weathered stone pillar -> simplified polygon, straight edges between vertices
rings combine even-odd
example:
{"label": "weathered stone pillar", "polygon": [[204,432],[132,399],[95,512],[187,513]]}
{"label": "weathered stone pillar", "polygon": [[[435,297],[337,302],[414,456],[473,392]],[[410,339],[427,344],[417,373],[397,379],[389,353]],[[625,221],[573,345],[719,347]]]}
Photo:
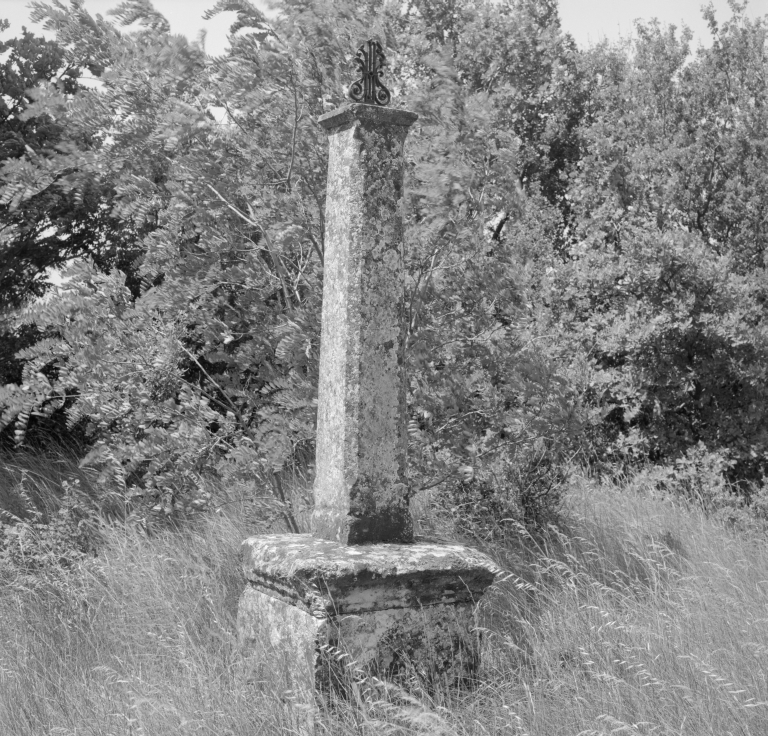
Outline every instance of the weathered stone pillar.
{"label": "weathered stone pillar", "polygon": [[355,103],[322,116],[319,122],[329,133],[330,144],[327,204],[313,534],[288,534],[253,537],[243,542],[243,569],[248,582],[239,607],[238,633],[245,650],[261,650],[271,678],[307,702],[344,680],[344,663],[354,662],[363,671],[403,682],[414,673],[424,681],[457,684],[470,681],[479,663],[479,639],[474,629],[475,606],[497,571],[491,560],[478,552],[459,546],[413,541],[406,467],[405,300],[403,258],[403,145],[410,125],[418,118],[411,112]]}
{"label": "weathered stone pillar", "polygon": [[355,103],[325,115],[318,121],[329,133],[329,161],[326,213],[323,299],[313,534],[348,545],[375,542],[411,542],[413,535],[406,478],[406,387],[404,357],[406,321],[403,252],[403,148],[408,129],[418,117],[412,112]]}

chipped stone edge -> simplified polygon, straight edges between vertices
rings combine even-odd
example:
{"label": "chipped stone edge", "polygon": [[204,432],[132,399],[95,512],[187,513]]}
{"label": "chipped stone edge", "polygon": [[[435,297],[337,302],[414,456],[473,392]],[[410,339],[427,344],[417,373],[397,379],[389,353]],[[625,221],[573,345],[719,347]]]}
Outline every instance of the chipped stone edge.
{"label": "chipped stone edge", "polygon": [[[387,610],[423,608],[440,605],[470,605],[477,602],[502,571],[491,559],[476,550],[460,546],[430,543],[410,544],[382,544],[351,547],[303,535],[291,534],[247,538],[242,544],[244,575],[253,588],[266,595],[297,607],[317,618],[322,618]],[[396,561],[407,555],[415,565],[406,569],[398,568]],[[259,547],[267,553],[267,559],[259,559],[253,553]],[[382,564],[390,554],[394,564]],[[418,552],[423,555],[423,565],[418,565]]]}
{"label": "chipped stone edge", "polygon": [[358,103],[354,103],[333,110],[320,116],[317,121],[320,126],[329,131],[356,121],[383,125],[395,125],[407,127],[411,126],[418,118],[417,114],[404,109],[381,107],[373,105]]}

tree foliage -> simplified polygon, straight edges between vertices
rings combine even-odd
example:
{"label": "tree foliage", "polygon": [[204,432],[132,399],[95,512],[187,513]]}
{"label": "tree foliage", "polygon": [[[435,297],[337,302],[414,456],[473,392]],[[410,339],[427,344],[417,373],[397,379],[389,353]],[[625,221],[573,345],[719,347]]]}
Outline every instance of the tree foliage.
{"label": "tree foliage", "polygon": [[[19,101],[0,126],[0,142],[9,152],[0,167],[1,241],[10,281],[0,283],[0,298],[15,306],[14,326],[34,325],[40,340],[17,355],[23,374],[0,390],[2,420],[23,442],[31,417],[65,411],[70,426],[86,425],[91,448],[84,462],[99,469],[102,483],[171,508],[194,500],[205,478],[275,480],[292,467],[311,471],[314,443],[327,144],[316,118],[343,102],[355,46],[371,32],[385,44],[396,103],[420,114],[407,143],[407,251],[410,470],[414,489],[436,487],[460,514],[540,522],[555,508],[570,463],[671,462],[698,445],[722,456],[734,479],[757,480],[764,473],[768,443],[761,421],[766,397],[765,271],[766,27],[734,2],[732,18],[722,25],[707,11],[714,44],[691,54],[689,32],[639,23],[634,39],[581,51],[560,28],[556,4],[548,0],[414,0],[408,3],[313,0],[283,0],[270,23],[247,0],[219,0],[207,14],[236,11],[226,54],[207,56],[203,41],[175,36],[148,0],[124,1],[113,13],[114,22],[90,15],[82,1],[34,3],[33,17],[56,35],[56,42],[17,38],[3,82]],[[21,305],[20,295],[44,291],[43,268],[70,263],[58,293]],[[77,83],[85,68],[96,82]]]}
{"label": "tree foliage", "polygon": [[70,102],[85,92],[80,84],[85,68],[93,66],[93,62],[68,53],[60,44],[35,36],[25,29],[21,37],[0,43],[0,52],[5,58],[0,74],[0,183],[0,246],[3,255],[0,270],[0,308],[18,306],[31,296],[44,294],[49,269],[60,267],[76,256],[91,256],[102,268],[117,263],[127,267],[132,256],[131,245],[134,239],[130,224],[115,216],[110,204],[115,193],[108,182],[88,164],[100,137],[94,127],[79,126],[71,115]]}

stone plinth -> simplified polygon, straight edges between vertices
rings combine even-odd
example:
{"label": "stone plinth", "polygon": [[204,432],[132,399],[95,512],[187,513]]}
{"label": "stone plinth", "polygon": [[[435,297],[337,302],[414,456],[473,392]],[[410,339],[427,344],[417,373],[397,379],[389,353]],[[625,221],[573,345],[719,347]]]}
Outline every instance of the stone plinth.
{"label": "stone plinth", "polygon": [[238,639],[246,652],[270,642],[271,675],[305,704],[348,680],[348,666],[396,683],[415,674],[428,686],[438,680],[452,686],[471,682],[479,661],[479,637],[474,629],[476,604],[498,571],[492,561],[481,553],[461,546],[426,543],[347,546],[308,535],[285,534],[248,538],[243,544],[243,568],[248,584],[239,604]]}
{"label": "stone plinth", "polygon": [[418,118],[413,112],[354,103],[322,116],[318,121],[329,133],[329,160],[325,223],[324,274],[314,497],[313,532],[316,536],[348,544],[379,542],[410,542],[413,534],[405,469],[407,442],[405,360],[406,314],[403,254],[403,146],[410,125]]}

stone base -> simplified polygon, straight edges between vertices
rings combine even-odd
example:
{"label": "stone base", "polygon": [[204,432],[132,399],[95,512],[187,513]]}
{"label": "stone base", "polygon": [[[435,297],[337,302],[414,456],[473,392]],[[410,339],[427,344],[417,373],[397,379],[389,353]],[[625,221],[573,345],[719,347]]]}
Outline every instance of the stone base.
{"label": "stone base", "polygon": [[475,606],[498,570],[489,558],[473,550],[456,545],[426,544],[383,544],[351,547],[305,535],[254,536],[243,543],[243,563],[248,585],[240,600],[237,625],[240,645],[272,685],[292,693],[298,702],[310,704],[317,694],[345,693],[349,682],[369,674],[408,688],[414,680],[429,688],[441,683],[452,687],[471,683],[479,663],[479,637],[475,629]]}

